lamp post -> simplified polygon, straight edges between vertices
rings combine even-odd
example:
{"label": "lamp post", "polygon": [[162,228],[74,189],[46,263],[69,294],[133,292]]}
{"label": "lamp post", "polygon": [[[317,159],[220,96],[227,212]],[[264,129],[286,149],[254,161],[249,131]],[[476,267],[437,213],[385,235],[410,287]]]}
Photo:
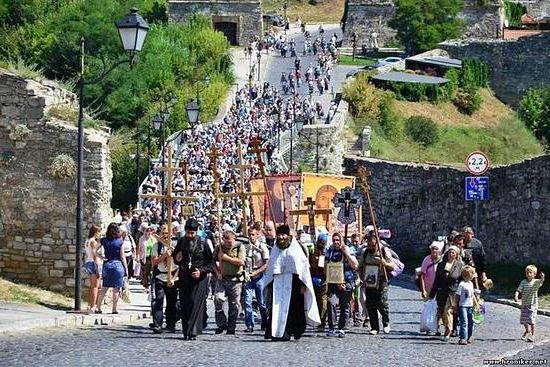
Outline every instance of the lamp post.
{"label": "lamp post", "polygon": [[135,61],[135,57],[137,52],[141,51],[145,39],[149,28],[147,22],[138,14],[137,9],[132,8],[128,14],[116,25],[119,33],[124,50],[130,53],[130,58],[119,61],[110,68],[102,73],[97,79],[89,81],[85,79],[84,73],[85,65],[85,39],[81,37],[80,52],[79,98],[78,131],[77,156],[77,192],[76,225],[75,284],[75,298],[74,311],[81,311],[81,298],[82,294],[81,273],[81,262],[83,218],[83,168],[84,128],[83,130],[85,85],[96,84],[102,81],[106,75],[107,75],[119,65],[127,63],[131,66]]}
{"label": "lamp post", "polygon": [[261,58],[261,51],[258,51],[257,56],[258,73],[257,79],[259,83],[260,80],[260,74]]}

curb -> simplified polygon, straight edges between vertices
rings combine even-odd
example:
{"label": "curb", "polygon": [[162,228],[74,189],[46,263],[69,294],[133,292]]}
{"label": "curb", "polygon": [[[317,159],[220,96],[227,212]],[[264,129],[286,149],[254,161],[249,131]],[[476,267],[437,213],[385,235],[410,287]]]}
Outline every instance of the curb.
{"label": "curb", "polygon": [[25,320],[6,325],[0,325],[0,334],[25,331],[37,328],[68,328],[84,326],[101,326],[117,324],[124,324],[130,322],[134,322],[141,319],[148,318],[148,314],[144,312],[131,312],[133,313],[114,315],[67,315],[51,318]]}

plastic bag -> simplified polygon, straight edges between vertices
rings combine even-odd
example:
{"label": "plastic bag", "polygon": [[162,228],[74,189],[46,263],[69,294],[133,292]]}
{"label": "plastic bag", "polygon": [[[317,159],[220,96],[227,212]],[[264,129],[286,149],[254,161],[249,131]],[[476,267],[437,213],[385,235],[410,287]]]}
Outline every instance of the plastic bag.
{"label": "plastic bag", "polygon": [[122,295],[121,297],[124,302],[130,304],[131,302],[129,285],[128,278],[125,277],[124,280],[124,285],[122,291]]}
{"label": "plastic bag", "polygon": [[483,323],[485,318],[486,310],[486,306],[484,300],[480,298],[478,301],[476,298],[476,302],[474,304],[473,320],[476,325],[479,325]]}
{"label": "plastic bag", "polygon": [[437,304],[435,299],[431,299],[425,302],[423,310],[421,314],[420,331],[423,332],[430,332],[435,333],[437,330]]}

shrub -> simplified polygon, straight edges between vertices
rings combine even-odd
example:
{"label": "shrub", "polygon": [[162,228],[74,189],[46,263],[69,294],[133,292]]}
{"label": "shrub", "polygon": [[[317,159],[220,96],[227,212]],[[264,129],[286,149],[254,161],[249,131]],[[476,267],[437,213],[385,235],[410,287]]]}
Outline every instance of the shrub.
{"label": "shrub", "polygon": [[525,124],[534,134],[539,139],[543,139],[546,143],[550,142],[550,85],[542,87],[528,90],[522,98],[519,105],[518,113],[520,118]]}
{"label": "shrub", "polygon": [[465,89],[459,88],[456,94],[453,99],[453,104],[463,113],[470,115],[479,110],[482,102],[482,98],[476,89],[472,88]]}
{"label": "shrub", "polygon": [[475,59],[464,59],[462,62],[462,68],[459,75],[459,86],[464,89],[471,88],[479,88],[486,87],[488,82],[488,68],[486,64],[479,60]]}
{"label": "shrub", "polygon": [[527,9],[524,5],[506,0],[504,0],[504,5],[505,17],[508,22],[508,26],[513,27],[521,27],[522,25],[521,19],[522,15],[527,13]]}
{"label": "shrub", "polygon": [[450,69],[445,73],[444,77],[449,80],[445,86],[445,89],[446,97],[452,99],[454,96],[458,88],[459,84],[459,76],[460,78],[459,72],[455,69]]}
{"label": "shrub", "polygon": [[361,73],[356,76],[355,80],[349,82],[344,85],[343,92],[343,98],[349,103],[351,115],[355,117],[359,116],[373,120],[376,120],[379,114],[379,109],[380,103],[384,101],[390,93],[379,89],[378,89],[368,81],[369,73]]}
{"label": "shrub", "polygon": [[399,117],[395,112],[393,104],[394,100],[393,96],[389,95],[385,99],[381,101],[378,107],[379,112],[377,117],[378,123],[383,132],[384,136],[390,140],[396,142],[400,141],[402,137],[403,133],[402,128],[402,123]]}
{"label": "shrub", "polygon": [[411,139],[422,146],[427,147],[432,145],[436,143],[438,139],[438,127],[435,122],[431,119],[426,117],[420,116],[412,116],[406,120],[405,125],[405,134]]}

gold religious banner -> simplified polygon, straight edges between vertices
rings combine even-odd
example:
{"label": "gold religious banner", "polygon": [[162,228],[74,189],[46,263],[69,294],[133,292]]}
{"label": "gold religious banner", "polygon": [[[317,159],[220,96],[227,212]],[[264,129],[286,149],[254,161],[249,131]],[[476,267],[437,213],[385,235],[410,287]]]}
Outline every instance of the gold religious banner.
{"label": "gold religious banner", "polygon": [[[251,202],[252,214],[255,221],[260,221],[265,223],[265,221],[269,220],[269,214],[268,201],[266,196],[255,195],[251,197]],[[263,191],[265,187],[265,183],[263,178],[257,178],[249,181],[250,187],[251,192],[258,192]]]}
{"label": "gold religious banner", "polygon": [[[167,159],[164,164],[159,170],[163,171],[166,176],[166,188],[163,187],[161,194],[139,194],[139,198],[154,199],[165,202],[167,209],[167,220],[168,236],[171,236],[172,230],[173,205],[175,201],[190,202],[200,201],[195,197],[176,196],[173,192],[172,187],[174,173],[179,171],[181,169],[172,165],[173,153],[173,148],[169,144],[166,149],[167,155]],[[167,260],[167,272],[168,278],[167,285],[171,287],[174,283],[172,277],[172,264],[173,262],[171,256]],[[166,247],[167,251],[171,251],[171,237],[165,238],[158,237],[157,239]]]}
{"label": "gold religious banner", "polygon": [[[319,214],[315,216],[315,222],[317,226],[322,224],[327,226],[327,230],[330,232],[345,226],[340,226],[337,220],[338,208],[334,209],[333,201],[333,197],[341,190],[346,187],[354,188],[355,184],[355,177],[349,176],[311,173],[302,173],[302,182],[301,186],[302,190],[302,198],[312,197],[315,202],[317,209],[333,209],[331,214]],[[358,226],[357,224],[349,226],[350,233],[358,232]],[[305,220],[301,220],[299,224],[303,224]]]}
{"label": "gold religious banner", "polygon": [[[315,238],[315,216],[323,214],[329,215],[332,213],[332,209],[319,209],[315,208],[315,200],[314,202],[310,196],[303,203],[306,207],[306,209],[291,210],[289,215],[297,216],[296,223],[298,223],[301,215],[307,215],[308,219],[308,224],[309,232],[313,239]],[[298,226],[295,227],[298,228]]]}
{"label": "gold religious banner", "polygon": [[341,261],[337,262],[330,262],[326,263],[326,282],[329,284],[341,284],[345,283],[344,278],[344,270],[343,263],[344,262]]}

